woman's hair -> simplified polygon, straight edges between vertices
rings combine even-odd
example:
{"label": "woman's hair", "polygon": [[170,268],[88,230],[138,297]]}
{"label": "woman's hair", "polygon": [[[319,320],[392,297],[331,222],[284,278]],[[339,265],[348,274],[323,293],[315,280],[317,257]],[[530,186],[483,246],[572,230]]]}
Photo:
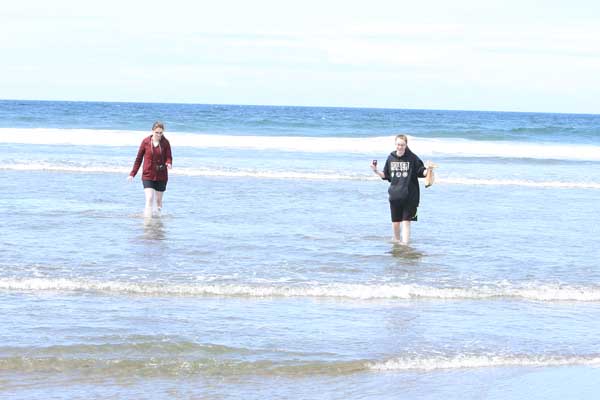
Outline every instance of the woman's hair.
{"label": "woman's hair", "polygon": [[406,144],[408,143],[408,139],[406,135],[402,134],[399,134],[395,136],[395,142],[398,139],[402,139]]}
{"label": "woman's hair", "polygon": [[152,130],[155,130],[156,128],[160,128],[164,130],[165,128],[164,129],[164,125],[161,121],[158,121],[154,122],[152,126]]}

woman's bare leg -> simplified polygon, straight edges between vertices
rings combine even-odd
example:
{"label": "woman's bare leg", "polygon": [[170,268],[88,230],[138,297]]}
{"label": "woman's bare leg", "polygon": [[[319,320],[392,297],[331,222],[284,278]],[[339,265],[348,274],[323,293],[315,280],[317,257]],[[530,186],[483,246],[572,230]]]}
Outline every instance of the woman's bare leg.
{"label": "woman's bare leg", "polygon": [[402,243],[406,245],[408,244],[410,240],[411,226],[411,221],[402,221]]}
{"label": "woman's bare leg", "polygon": [[392,222],[393,232],[394,241],[400,241],[400,222]]}
{"label": "woman's bare leg", "polygon": [[145,197],[145,204],[144,217],[147,218],[152,218],[153,204],[156,192],[155,189],[150,188],[146,188],[144,189]]}
{"label": "woman's bare leg", "polygon": [[158,191],[156,193],[156,198],[157,210],[160,214],[161,213],[163,205],[163,198],[164,192]]}

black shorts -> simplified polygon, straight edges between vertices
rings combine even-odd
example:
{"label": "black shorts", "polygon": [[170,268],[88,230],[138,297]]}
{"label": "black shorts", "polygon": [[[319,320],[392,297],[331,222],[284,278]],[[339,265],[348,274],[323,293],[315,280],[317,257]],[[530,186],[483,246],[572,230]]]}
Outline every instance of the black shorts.
{"label": "black shorts", "polygon": [[391,217],[392,222],[411,221],[417,221],[417,207],[412,206],[390,201],[390,205]]}
{"label": "black shorts", "polygon": [[166,189],[167,181],[160,181],[146,180],[142,180],[143,186],[145,188],[151,188],[157,190],[155,191],[164,192]]}

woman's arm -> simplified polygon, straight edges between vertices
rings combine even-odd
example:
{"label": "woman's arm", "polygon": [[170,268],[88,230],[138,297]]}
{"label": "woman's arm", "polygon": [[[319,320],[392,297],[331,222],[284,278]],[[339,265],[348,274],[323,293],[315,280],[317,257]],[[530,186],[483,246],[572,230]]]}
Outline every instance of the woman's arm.
{"label": "woman's arm", "polygon": [[142,141],[137,154],[132,170],[130,173],[130,176],[133,177],[136,175],[140,167],[141,166],[145,151],[146,146],[144,145],[144,141]]}
{"label": "woman's arm", "polygon": [[375,162],[372,162],[372,164],[370,166],[373,172],[379,176],[380,178],[384,179],[385,177],[384,173],[380,171],[378,171],[377,166]]}
{"label": "woman's arm", "polygon": [[169,167],[169,170],[172,166],[172,156],[170,142],[166,141],[165,151],[166,153],[166,161],[165,163],[168,169]]}

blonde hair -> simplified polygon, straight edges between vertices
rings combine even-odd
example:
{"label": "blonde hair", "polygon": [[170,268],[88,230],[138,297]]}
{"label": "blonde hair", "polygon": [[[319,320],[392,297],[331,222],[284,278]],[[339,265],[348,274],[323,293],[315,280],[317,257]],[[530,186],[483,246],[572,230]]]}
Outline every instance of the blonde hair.
{"label": "blonde hair", "polygon": [[395,136],[395,143],[398,139],[402,139],[406,144],[408,143],[408,139],[406,135],[404,134],[399,134]]}

